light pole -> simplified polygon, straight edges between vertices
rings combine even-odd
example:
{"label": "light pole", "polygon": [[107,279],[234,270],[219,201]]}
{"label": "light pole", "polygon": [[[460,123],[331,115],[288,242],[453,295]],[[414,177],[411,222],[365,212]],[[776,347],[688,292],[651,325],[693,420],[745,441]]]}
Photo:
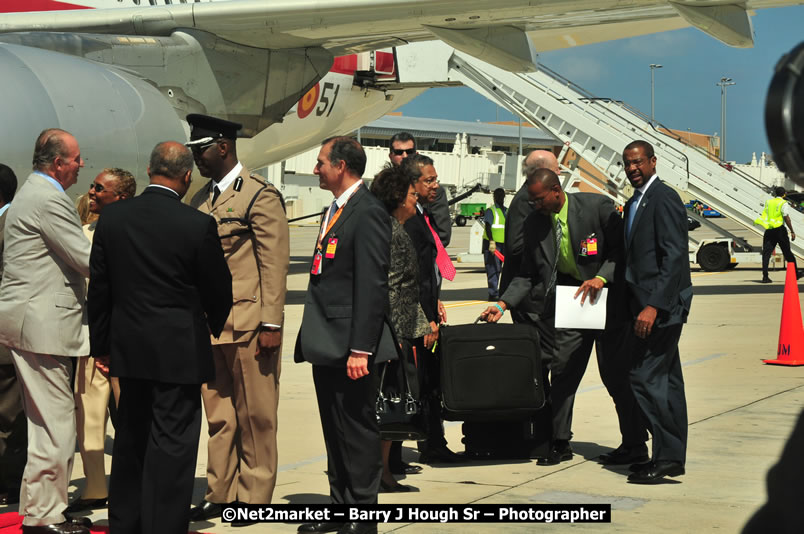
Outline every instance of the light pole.
{"label": "light pole", "polygon": [[655,69],[662,68],[662,64],[650,64],[649,66],[651,70],[651,112],[650,119],[652,125],[654,122],[654,75]]}
{"label": "light pole", "polygon": [[721,87],[721,137],[720,158],[722,161],[726,161],[726,88],[729,86],[736,85],[732,78],[726,77],[722,77],[716,85]]}

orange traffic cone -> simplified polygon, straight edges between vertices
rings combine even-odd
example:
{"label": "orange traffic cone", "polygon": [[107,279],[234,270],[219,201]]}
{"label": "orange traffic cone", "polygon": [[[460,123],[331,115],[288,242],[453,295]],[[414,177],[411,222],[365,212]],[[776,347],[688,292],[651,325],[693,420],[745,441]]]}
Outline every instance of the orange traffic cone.
{"label": "orange traffic cone", "polygon": [[796,273],[796,265],[790,261],[787,265],[787,269],[779,338],[776,360],[762,360],[767,364],[798,366],[804,365],[804,329],[801,312]]}

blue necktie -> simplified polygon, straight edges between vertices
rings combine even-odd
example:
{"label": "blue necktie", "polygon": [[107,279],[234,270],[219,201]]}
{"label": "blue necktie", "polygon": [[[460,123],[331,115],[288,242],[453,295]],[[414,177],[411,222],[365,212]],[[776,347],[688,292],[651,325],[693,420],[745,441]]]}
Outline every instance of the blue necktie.
{"label": "blue necktie", "polygon": [[626,222],[626,237],[627,241],[630,237],[632,225],[636,214],[638,205],[642,194],[639,190],[635,190],[633,197],[632,195],[630,210],[629,208],[628,218]]}

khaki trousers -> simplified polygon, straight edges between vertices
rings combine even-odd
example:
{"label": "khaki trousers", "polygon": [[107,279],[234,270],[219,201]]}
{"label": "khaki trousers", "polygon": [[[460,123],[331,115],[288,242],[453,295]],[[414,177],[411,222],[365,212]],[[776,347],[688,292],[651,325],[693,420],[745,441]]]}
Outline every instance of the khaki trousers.
{"label": "khaki trousers", "polygon": [[276,480],[277,462],[277,445],[276,439],[281,346],[268,356],[256,356],[257,332],[245,343],[213,345],[213,358],[215,366],[215,379],[202,386],[202,394],[209,430],[207,472],[208,487],[205,499],[213,503],[229,503],[235,501],[253,504],[270,504]]}
{"label": "khaki trousers", "polygon": [[67,506],[68,487],[72,471],[76,435],[74,402],[70,381],[74,358],[40,354],[17,349],[10,349],[21,387],[24,409],[28,424],[28,454],[21,485],[19,511],[24,517],[22,525],[27,526],[38,526],[62,523],[65,519],[62,513]]}
{"label": "khaki trousers", "polygon": [[78,444],[86,480],[86,486],[81,497],[83,499],[103,499],[108,497],[104,459],[104,455],[110,386],[114,393],[115,404],[118,405],[120,392],[118,378],[109,378],[96,368],[94,358],[90,356],[77,358],[75,389],[76,421]]}

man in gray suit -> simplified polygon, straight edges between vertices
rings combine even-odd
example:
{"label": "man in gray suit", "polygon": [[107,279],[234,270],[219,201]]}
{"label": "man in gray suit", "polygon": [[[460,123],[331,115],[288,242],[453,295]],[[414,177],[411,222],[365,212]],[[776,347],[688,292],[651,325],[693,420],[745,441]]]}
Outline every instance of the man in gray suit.
{"label": "man in gray suit", "polygon": [[89,346],[85,309],[86,279],[89,275],[89,242],[83,234],[77,212],[64,190],[75,184],[83,162],[76,139],[66,131],[47,128],[36,139],[33,160],[34,169],[15,197],[6,217],[4,274],[0,288],[0,342],[10,348],[22,389],[23,405],[29,428],[28,460],[23,475],[20,497],[20,514],[24,515],[22,532],[26,534],[55,533],[88,533],[88,528],[65,519],[63,512],[67,506],[67,490],[71,474],[76,436],[74,400],[70,380],[74,357],[89,355]]}
{"label": "man in gray suit", "polygon": [[[20,483],[24,466],[27,446],[27,430],[18,381],[10,352],[7,347],[0,345],[0,505],[18,504]],[[17,189],[17,179],[14,173],[8,166],[0,164],[0,279],[2,279],[2,254],[4,246],[3,231],[7,211]]]}
{"label": "man in gray suit", "polygon": [[483,312],[482,317],[491,322],[498,322],[507,308],[519,309],[539,329],[543,359],[550,369],[550,397],[553,426],[553,442],[550,453],[539,461],[539,465],[552,465],[571,459],[573,455],[569,441],[572,437],[571,426],[574,397],[586,368],[598,330],[558,329],[554,327],[555,303],[555,289],[557,285],[577,286],[576,298],[596,298],[599,291],[615,279],[615,267],[622,262],[622,221],[611,200],[602,195],[586,193],[565,193],[555,173],[548,169],[537,169],[527,177],[528,197],[536,210],[526,219],[523,227],[524,243],[522,262],[519,273],[511,282],[498,303]]}

